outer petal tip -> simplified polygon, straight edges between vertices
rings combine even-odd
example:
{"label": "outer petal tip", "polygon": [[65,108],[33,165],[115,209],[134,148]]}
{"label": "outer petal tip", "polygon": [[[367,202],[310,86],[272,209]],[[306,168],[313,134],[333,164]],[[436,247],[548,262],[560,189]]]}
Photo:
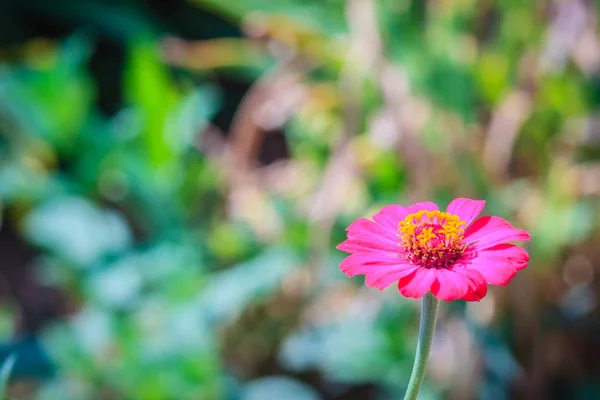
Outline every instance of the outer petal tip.
{"label": "outer petal tip", "polygon": [[461,269],[461,273],[464,275],[468,282],[469,288],[465,295],[461,299],[465,301],[479,301],[486,296],[488,290],[487,283],[483,275],[479,271],[471,269]]}
{"label": "outer petal tip", "polygon": [[464,259],[458,262],[461,267],[471,271],[476,271],[484,277],[485,281],[489,284],[503,286],[508,284],[516,274],[518,270],[524,269],[527,265],[529,258],[528,253],[523,249],[517,246],[510,244],[501,244],[483,249],[479,249],[477,244],[475,244],[473,250],[465,255]]}
{"label": "outer petal tip", "polygon": [[441,269],[436,271],[436,281],[431,286],[432,293],[440,300],[449,301],[460,299],[469,291],[469,279],[457,270]]}
{"label": "outer petal tip", "polygon": [[477,242],[478,247],[482,249],[504,243],[516,241],[530,241],[530,236],[529,232],[515,228],[507,221],[499,217],[491,216],[486,216],[478,219],[465,231],[464,239],[466,243],[473,243]]}
{"label": "outer petal tip", "polygon": [[435,281],[436,277],[435,271],[431,269],[420,268],[416,268],[413,272],[399,279],[398,284],[398,288],[401,294],[406,297],[417,299],[422,297],[430,290],[432,285]]}
{"label": "outer petal tip", "polygon": [[479,302],[487,295],[487,291],[488,291],[487,285],[482,285],[468,292],[462,299],[462,300],[472,302]]}
{"label": "outer petal tip", "polygon": [[462,220],[465,221],[467,226],[471,224],[475,219],[482,211],[486,204],[485,200],[474,200],[466,198],[457,198],[449,204],[447,208],[447,212],[451,214],[456,215]]}

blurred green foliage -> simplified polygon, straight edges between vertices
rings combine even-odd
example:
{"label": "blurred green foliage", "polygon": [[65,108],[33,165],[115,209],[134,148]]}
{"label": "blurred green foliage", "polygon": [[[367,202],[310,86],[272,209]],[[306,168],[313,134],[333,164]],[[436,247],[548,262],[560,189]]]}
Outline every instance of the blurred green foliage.
{"label": "blurred green foliage", "polygon": [[[486,213],[503,216],[532,232],[531,265],[509,288],[495,289],[481,305],[447,304],[423,398],[559,398],[596,398],[600,392],[599,361],[587,361],[586,354],[596,354],[599,255],[600,129],[596,108],[599,101],[595,24],[588,16],[598,11],[588,2],[513,1],[213,0],[170,1],[22,1],[12,0],[0,5],[0,204],[3,214],[0,244],[8,289],[0,288],[7,301],[0,312],[1,355],[16,354],[11,393],[21,399],[279,399],[303,400],[401,397],[410,374],[418,318],[414,302],[402,299],[393,288],[382,293],[361,288],[362,278],[347,279],[337,269],[343,255],[334,250],[352,219],[373,214],[381,205],[431,199],[444,205],[457,195],[487,199]],[[43,305],[33,289],[36,285],[56,289],[65,305],[56,316],[32,314],[27,293]],[[8,357],[0,373],[2,382],[12,362]],[[45,319],[30,329],[30,318]]]}

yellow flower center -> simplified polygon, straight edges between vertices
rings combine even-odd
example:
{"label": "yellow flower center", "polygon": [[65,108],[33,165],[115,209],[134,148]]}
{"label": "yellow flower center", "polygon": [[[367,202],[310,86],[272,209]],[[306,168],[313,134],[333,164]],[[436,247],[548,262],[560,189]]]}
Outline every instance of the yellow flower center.
{"label": "yellow flower center", "polygon": [[404,220],[399,222],[399,236],[401,240],[400,244],[406,252],[409,260],[414,264],[428,268],[449,268],[461,256],[465,248],[463,244],[464,230],[467,224],[457,216],[446,212],[422,210],[418,212],[408,215]]}

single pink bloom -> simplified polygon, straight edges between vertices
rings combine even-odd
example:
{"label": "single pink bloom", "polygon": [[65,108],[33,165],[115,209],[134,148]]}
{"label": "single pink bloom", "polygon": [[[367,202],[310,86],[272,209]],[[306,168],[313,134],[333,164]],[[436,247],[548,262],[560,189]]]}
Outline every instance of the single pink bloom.
{"label": "single pink bloom", "polygon": [[350,277],[359,274],[366,274],[366,285],[382,290],[397,281],[401,295],[412,298],[420,298],[430,291],[439,299],[447,301],[457,300],[478,301],[487,294],[487,284],[506,285],[518,271],[526,267],[529,259],[528,253],[523,249],[506,242],[531,240],[528,231],[516,229],[502,218],[486,216],[475,220],[484,208],[485,201],[457,198],[450,203],[446,212],[439,211],[438,206],[431,202],[422,202],[406,207],[391,205],[385,207],[370,220],[362,218],[355,221],[347,229],[347,239],[336,248],[351,254],[341,262],[341,270]]}

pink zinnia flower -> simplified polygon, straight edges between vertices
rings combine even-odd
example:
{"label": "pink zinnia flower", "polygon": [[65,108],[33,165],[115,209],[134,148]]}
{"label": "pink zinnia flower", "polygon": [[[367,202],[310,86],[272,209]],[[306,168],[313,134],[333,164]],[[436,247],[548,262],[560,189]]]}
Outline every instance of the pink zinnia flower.
{"label": "pink zinnia flower", "polygon": [[366,285],[382,290],[397,281],[401,295],[413,298],[420,298],[430,291],[439,299],[447,301],[457,300],[478,301],[487,294],[487,284],[506,285],[518,271],[526,267],[530,256],[525,250],[506,242],[530,240],[529,232],[515,228],[502,218],[491,216],[475,219],[484,208],[485,202],[458,197],[450,203],[446,212],[439,211],[438,206],[431,202],[422,202],[406,207],[391,205],[385,207],[370,220],[362,218],[352,223],[347,229],[347,239],[336,248],[351,254],[341,264],[341,270],[350,277],[359,274],[366,274]]}

